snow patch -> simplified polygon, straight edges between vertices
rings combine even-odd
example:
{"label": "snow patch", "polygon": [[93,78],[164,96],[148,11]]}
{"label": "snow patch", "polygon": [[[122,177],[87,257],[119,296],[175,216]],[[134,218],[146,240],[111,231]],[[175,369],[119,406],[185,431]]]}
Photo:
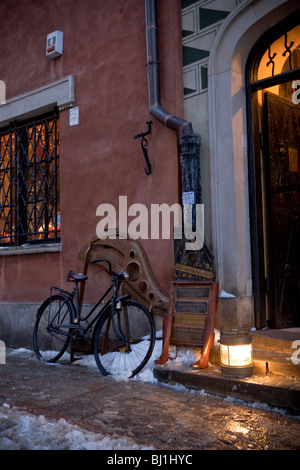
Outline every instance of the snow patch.
{"label": "snow patch", "polygon": [[100,433],[95,433],[80,429],[79,427],[72,425],[61,418],[57,421],[46,419],[43,415],[35,416],[10,408],[8,404],[4,403],[0,409],[0,449],[3,450],[109,450],[152,450],[154,447],[146,447],[138,445],[131,441],[125,438],[106,436]]}

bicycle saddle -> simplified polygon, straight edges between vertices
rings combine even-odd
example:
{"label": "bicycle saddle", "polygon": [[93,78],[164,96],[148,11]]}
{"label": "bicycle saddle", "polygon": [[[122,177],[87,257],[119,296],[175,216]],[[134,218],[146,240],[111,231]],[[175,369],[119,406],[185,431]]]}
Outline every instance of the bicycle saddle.
{"label": "bicycle saddle", "polygon": [[70,270],[67,274],[67,281],[70,282],[82,282],[88,279],[89,278],[85,275],[81,273],[78,273],[74,271]]}

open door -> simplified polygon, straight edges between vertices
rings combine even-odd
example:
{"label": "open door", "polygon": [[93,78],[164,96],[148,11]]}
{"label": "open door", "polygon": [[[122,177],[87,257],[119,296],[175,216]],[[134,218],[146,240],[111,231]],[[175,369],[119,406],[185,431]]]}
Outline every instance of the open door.
{"label": "open door", "polygon": [[255,324],[258,329],[266,327],[275,328],[300,327],[300,32],[299,15],[292,15],[276,25],[264,34],[251,50],[246,67],[248,107],[249,204],[250,212],[253,294],[255,313]]}
{"label": "open door", "polygon": [[266,290],[269,306],[269,318],[274,328],[284,328],[300,326],[300,113],[299,104],[293,104],[292,100],[266,91],[263,96],[264,115],[263,156],[264,161],[266,206],[265,229],[269,235],[265,238],[267,256],[264,261],[267,265]]}

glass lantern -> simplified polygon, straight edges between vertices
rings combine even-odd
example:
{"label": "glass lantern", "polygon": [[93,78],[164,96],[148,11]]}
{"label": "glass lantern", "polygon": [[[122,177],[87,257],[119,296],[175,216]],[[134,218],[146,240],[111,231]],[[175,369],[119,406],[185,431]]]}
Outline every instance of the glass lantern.
{"label": "glass lantern", "polygon": [[221,330],[220,339],[220,350],[221,370],[222,374],[233,377],[246,377],[252,375],[253,361],[252,340],[248,330],[242,329],[229,329],[226,331]]}

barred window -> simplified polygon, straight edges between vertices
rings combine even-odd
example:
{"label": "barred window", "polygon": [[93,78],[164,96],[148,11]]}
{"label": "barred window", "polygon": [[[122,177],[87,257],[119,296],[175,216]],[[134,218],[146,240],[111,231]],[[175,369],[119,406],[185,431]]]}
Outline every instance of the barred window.
{"label": "barred window", "polygon": [[50,115],[24,123],[13,123],[9,128],[0,131],[0,246],[19,246],[26,243],[57,242],[60,237],[59,172],[59,114],[54,112]]}

